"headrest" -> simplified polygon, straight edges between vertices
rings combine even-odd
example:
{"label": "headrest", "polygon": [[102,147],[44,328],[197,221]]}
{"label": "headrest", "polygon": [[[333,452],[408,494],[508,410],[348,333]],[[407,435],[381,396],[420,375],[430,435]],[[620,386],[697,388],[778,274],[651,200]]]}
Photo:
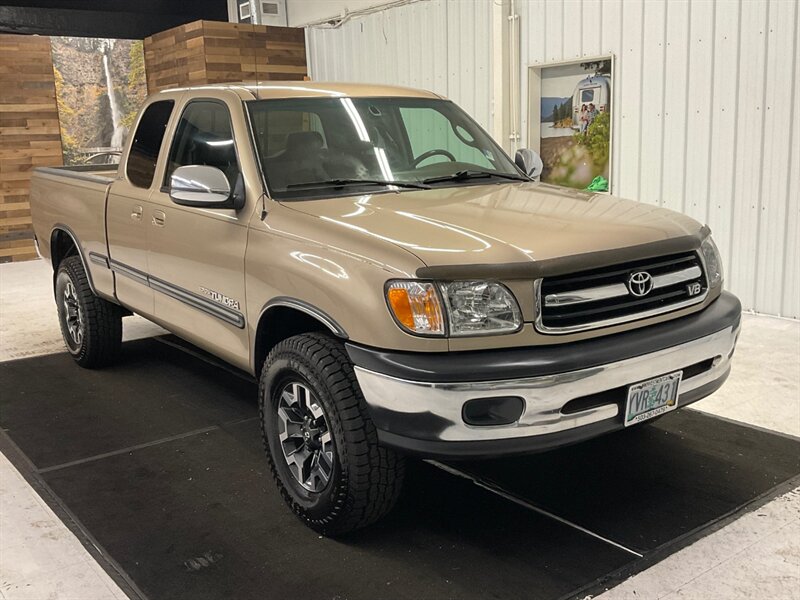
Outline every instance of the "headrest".
{"label": "headrest", "polygon": [[307,132],[295,132],[287,135],[286,144],[286,152],[290,154],[303,154],[312,151],[320,150],[323,146],[323,138],[319,132],[311,131]]}
{"label": "headrest", "polygon": [[201,159],[205,164],[220,165],[235,163],[235,149],[233,140],[229,137],[226,138],[210,133],[205,132],[195,137],[198,146],[197,151],[200,155],[195,158]]}

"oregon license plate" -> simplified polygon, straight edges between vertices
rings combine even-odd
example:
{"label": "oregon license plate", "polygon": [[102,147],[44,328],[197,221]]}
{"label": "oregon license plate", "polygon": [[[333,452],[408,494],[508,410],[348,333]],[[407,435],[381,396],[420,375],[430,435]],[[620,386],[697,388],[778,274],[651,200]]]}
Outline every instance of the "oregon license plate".
{"label": "oregon license plate", "polygon": [[678,392],[682,376],[682,371],[678,371],[649,380],[629,386],[625,416],[625,426],[629,426],[660,415],[677,408]]}

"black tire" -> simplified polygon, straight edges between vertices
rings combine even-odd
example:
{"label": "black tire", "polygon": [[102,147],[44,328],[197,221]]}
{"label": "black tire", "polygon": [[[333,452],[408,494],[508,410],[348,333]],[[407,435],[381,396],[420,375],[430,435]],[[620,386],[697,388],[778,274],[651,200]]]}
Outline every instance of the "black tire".
{"label": "black tire", "polygon": [[91,290],[86,273],[79,257],[74,255],[64,259],[59,265],[55,280],[55,295],[61,332],[68,350],[76,362],[84,368],[99,368],[110,365],[118,359],[121,350],[122,332],[122,312],[119,306],[96,296]]}
{"label": "black tire", "polygon": [[[405,469],[404,457],[379,445],[375,428],[367,412],[367,407],[348,356],[340,342],[324,334],[310,333],[289,338],[276,345],[268,355],[261,374],[259,391],[262,432],[269,465],[282,497],[296,515],[307,525],[321,534],[330,536],[345,534],[373,523],[391,510],[401,490]],[[279,427],[287,425],[277,411],[292,385],[306,386],[315,401],[312,405],[324,413],[324,423],[318,428],[330,432],[333,443],[332,454],[334,458],[327,483],[318,482],[320,489],[308,489],[292,472],[284,449],[286,444],[279,439]]]}

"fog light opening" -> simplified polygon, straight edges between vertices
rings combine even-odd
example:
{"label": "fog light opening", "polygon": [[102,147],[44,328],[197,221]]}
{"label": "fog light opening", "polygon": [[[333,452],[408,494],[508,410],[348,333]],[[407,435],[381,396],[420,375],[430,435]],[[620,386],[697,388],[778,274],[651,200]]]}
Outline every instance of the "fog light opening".
{"label": "fog light opening", "polygon": [[492,397],[475,399],[465,402],[462,408],[462,419],[466,424],[478,427],[508,425],[517,422],[524,411],[525,403],[521,397]]}

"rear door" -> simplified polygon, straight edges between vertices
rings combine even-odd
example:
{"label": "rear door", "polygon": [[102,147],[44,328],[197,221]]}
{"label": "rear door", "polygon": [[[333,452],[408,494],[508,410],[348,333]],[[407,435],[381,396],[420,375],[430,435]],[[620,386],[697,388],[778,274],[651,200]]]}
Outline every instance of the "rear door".
{"label": "rear door", "polygon": [[162,146],[166,147],[164,140],[176,102],[174,98],[153,101],[145,107],[133,134],[133,138],[125,160],[124,168],[120,168],[118,177],[111,185],[107,202],[106,222],[109,251],[109,265],[114,273],[116,297],[123,305],[140,314],[151,318],[154,314],[154,295],[147,278],[149,265],[147,256],[149,228],[147,218],[149,199],[157,184],[155,176],[158,159]]}
{"label": "rear door", "polygon": [[[231,92],[209,90],[209,97],[193,98],[181,107],[166,162],[160,174],[161,184],[151,197],[151,212],[147,216],[150,228],[149,247],[150,282],[155,290],[155,311],[157,320],[182,337],[243,368],[249,367],[249,338],[245,324],[245,282],[244,263],[249,221],[256,198],[249,194],[244,210],[210,209],[181,206],[171,200],[168,189],[171,173],[180,166],[205,165],[220,168],[228,179],[232,190],[237,184],[242,170],[236,147],[249,148],[240,98]],[[234,127],[233,114],[238,120],[239,128]]]}

